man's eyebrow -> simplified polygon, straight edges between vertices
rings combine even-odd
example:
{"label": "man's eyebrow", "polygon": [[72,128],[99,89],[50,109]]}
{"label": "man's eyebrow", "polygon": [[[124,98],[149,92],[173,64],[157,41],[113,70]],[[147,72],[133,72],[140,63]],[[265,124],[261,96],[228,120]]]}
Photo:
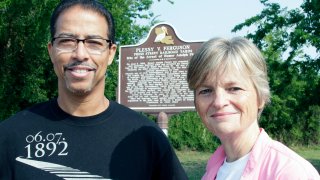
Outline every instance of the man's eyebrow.
{"label": "man's eyebrow", "polygon": [[87,38],[85,39],[91,38],[95,39],[93,38],[103,39],[107,39],[99,35],[88,35],[84,37]]}
{"label": "man's eyebrow", "polygon": [[75,37],[77,36],[71,33],[61,33],[56,36],[57,37]]}
{"label": "man's eyebrow", "polygon": [[[74,38],[78,38],[80,37],[76,35],[71,33],[61,33],[56,36],[57,37],[69,37]],[[83,39],[107,39],[102,37],[103,36],[97,35],[88,35]]]}
{"label": "man's eyebrow", "polygon": [[[80,37],[72,33],[61,33],[56,36],[57,37],[68,37],[76,38]],[[99,35],[87,35],[86,34],[85,39],[96,39],[94,38],[102,39],[106,39]]]}

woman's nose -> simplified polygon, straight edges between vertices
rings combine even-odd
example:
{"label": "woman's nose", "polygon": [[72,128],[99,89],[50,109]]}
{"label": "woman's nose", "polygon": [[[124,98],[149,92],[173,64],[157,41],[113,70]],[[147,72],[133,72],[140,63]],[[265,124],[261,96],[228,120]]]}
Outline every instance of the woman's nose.
{"label": "woman's nose", "polygon": [[224,107],[226,104],[227,106],[228,100],[227,101],[228,96],[226,92],[224,91],[226,90],[221,89],[217,89],[219,90],[216,90],[213,96],[213,100],[212,105],[216,108],[218,109]]}

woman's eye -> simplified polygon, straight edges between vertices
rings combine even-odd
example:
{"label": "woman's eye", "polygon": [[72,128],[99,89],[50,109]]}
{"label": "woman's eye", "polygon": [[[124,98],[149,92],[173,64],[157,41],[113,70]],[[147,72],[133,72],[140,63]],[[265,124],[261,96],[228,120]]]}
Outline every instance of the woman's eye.
{"label": "woman's eye", "polygon": [[231,92],[236,91],[243,90],[239,87],[232,87],[227,89],[229,90],[227,91],[233,91]]}
{"label": "woman's eye", "polygon": [[199,93],[200,94],[208,94],[212,92],[212,90],[210,89],[202,89],[204,90],[200,90]]}

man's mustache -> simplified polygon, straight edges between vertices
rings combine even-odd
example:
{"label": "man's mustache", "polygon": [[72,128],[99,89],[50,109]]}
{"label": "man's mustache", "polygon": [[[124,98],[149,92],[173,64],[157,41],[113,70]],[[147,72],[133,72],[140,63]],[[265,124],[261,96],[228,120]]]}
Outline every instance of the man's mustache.
{"label": "man's mustache", "polygon": [[71,69],[77,66],[87,67],[93,70],[97,69],[96,68],[96,66],[88,63],[89,62],[74,61],[76,62],[72,62],[67,64],[62,67],[64,67],[64,71],[69,70],[67,69]]}

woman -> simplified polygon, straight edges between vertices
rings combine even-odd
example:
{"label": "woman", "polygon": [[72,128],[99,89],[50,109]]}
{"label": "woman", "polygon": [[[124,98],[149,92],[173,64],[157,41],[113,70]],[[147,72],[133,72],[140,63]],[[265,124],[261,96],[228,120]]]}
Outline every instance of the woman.
{"label": "woman", "polygon": [[194,90],[195,98],[195,107],[205,126],[215,135],[220,139],[222,145],[216,150],[209,160],[202,180],[221,179],[316,179],[320,179],[319,175],[315,168],[307,161],[284,145],[279,142],[272,140],[262,128],[259,128],[258,121],[264,107],[270,100],[270,91],[268,81],[266,64],[260,52],[253,43],[244,38],[237,37],[230,40],[219,38],[215,38],[205,42],[192,58],[189,64],[187,78],[190,89]]}

